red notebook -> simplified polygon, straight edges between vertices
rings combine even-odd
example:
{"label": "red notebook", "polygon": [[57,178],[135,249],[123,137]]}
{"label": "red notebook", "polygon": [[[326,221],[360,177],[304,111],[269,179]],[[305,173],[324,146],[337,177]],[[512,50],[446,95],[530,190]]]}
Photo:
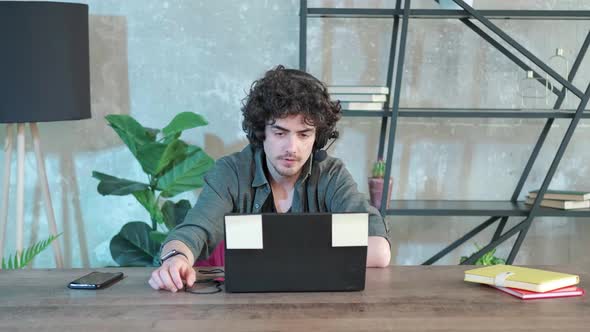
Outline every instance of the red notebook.
{"label": "red notebook", "polygon": [[542,293],[519,289],[506,287],[492,286],[497,289],[524,300],[532,299],[551,298],[564,297],[581,296],[585,294],[585,291],[581,288],[574,286],[570,286]]}

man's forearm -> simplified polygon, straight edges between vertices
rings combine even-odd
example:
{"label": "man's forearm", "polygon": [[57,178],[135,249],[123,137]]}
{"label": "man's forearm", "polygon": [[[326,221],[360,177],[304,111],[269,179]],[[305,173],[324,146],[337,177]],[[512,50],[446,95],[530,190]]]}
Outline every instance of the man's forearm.
{"label": "man's forearm", "polygon": [[162,249],[162,255],[174,249],[186,255],[191,265],[195,263],[195,258],[190,249],[190,248],[181,241],[177,240],[172,240],[164,245]]}

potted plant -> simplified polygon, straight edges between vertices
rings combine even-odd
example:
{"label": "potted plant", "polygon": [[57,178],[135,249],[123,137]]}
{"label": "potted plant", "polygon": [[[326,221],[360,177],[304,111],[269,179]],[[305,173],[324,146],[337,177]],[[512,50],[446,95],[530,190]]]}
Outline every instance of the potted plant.
{"label": "potted plant", "polygon": [[135,157],[146,174],[146,182],[118,178],[94,170],[92,176],[100,181],[96,190],[102,195],[114,195],[118,196],[131,195],[149,212],[151,223],[137,221],[127,222],[111,240],[110,249],[113,258],[120,266],[157,266],[160,248],[170,229],[181,223],[192,206],[186,198],[175,203],[164,199],[204,186],[203,176],[212,166],[214,162],[200,147],[189,144],[179,138],[184,130],[206,125],[207,121],[200,115],[190,112],[179,113],[163,130],[144,127],[129,115],[109,115],[105,118]]}
{"label": "potted plant", "polygon": [[[369,184],[370,198],[371,204],[378,209],[382,208],[381,207],[381,203],[382,199],[384,182],[385,170],[386,165],[384,160],[380,158],[374,163],[372,171],[372,176],[368,180]],[[393,185],[393,180],[390,176],[389,181],[387,197],[387,207],[389,207],[389,202],[391,198],[391,194]]]}
{"label": "potted plant", "polygon": [[[496,253],[496,247],[485,254],[477,260],[476,259],[475,265],[490,265],[505,264],[506,262],[504,259],[494,256],[495,251]],[[460,263],[461,263],[469,258],[468,257],[463,255],[460,259]],[[482,248],[476,243],[475,242],[475,246],[478,252]]]}

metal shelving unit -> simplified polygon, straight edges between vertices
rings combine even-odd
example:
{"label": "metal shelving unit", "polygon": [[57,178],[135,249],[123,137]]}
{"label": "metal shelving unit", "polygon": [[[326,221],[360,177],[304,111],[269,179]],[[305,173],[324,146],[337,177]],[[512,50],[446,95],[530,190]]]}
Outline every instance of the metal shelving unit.
{"label": "metal shelving unit", "polygon": [[[531,110],[505,109],[473,108],[465,109],[457,108],[399,108],[398,117],[426,117],[449,118],[522,118],[526,119],[541,118],[553,118],[570,119],[574,117],[576,111],[566,110],[555,111],[541,110]],[[391,107],[381,111],[351,110],[347,110],[343,111],[343,115],[349,117],[390,117],[393,113]],[[583,113],[581,118],[590,118],[590,113]]]}
{"label": "metal shelving unit", "polygon": [[[386,215],[423,216],[477,216],[489,218],[422,264],[432,264],[480,232],[497,222],[496,230],[489,243],[461,264],[472,264],[487,252],[501,244],[513,236],[517,238],[507,259],[507,264],[512,264],[535,217],[590,217],[590,209],[576,210],[561,210],[541,207],[540,203],[581,118],[590,118],[590,112],[583,112],[590,98],[590,83],[583,92],[571,84],[590,46],[590,30],[587,35],[577,55],[567,78],[560,75],[494,24],[492,20],[498,19],[539,20],[590,20],[590,11],[548,10],[475,10],[461,0],[453,0],[464,10],[422,9],[410,9],[411,0],[397,0],[394,9],[345,8],[308,8],[306,0],[300,0],[300,70],[306,70],[307,33],[307,19],[312,18],[347,17],[370,18],[388,18],[393,20],[391,43],[387,72],[386,84],[394,94],[388,94],[382,111],[349,110],[342,113],[346,116],[359,117],[381,117],[381,126],[378,156],[383,159],[386,141],[387,145],[385,179],[390,177],[398,117],[477,118],[542,118],[546,121],[511,198],[505,201],[491,201],[469,200],[456,201],[434,200],[393,200],[386,209],[387,195],[383,195],[381,214]],[[485,109],[411,108],[400,108],[399,104],[408,29],[409,19],[457,19],[524,70],[532,70],[536,77],[543,77],[520,58],[524,57],[561,84],[561,89],[554,86],[552,91],[558,98],[552,110]],[[533,165],[555,119],[570,119],[570,123],[564,135],[532,207],[517,200]],[[560,108],[565,96],[566,89],[581,100],[575,110],[564,110]],[[505,232],[506,223],[510,217],[523,219]],[[491,36],[490,32],[516,50],[518,54],[508,49]],[[489,32],[476,25],[472,21],[479,21]],[[387,192],[388,181],[384,181],[384,192]],[[539,84],[545,85],[545,79],[538,79]],[[388,124],[390,131],[386,136]]]}
{"label": "metal shelving unit", "polygon": [[[478,13],[484,16],[488,19],[513,19],[524,20],[522,19],[536,20],[540,19],[547,20],[574,20],[587,19],[590,15],[590,11],[546,10],[478,10]],[[393,18],[404,15],[403,9],[386,9],[364,8],[307,8],[307,17],[336,17],[341,18],[345,17],[366,18]],[[471,18],[471,15],[462,10],[426,9],[410,9],[408,16],[409,18],[430,19],[454,19]]]}

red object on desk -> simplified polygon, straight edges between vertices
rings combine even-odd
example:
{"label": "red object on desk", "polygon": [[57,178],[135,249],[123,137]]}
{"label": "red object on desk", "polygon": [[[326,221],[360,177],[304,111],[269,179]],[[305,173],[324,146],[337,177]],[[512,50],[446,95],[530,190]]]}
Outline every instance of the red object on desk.
{"label": "red object on desk", "polygon": [[194,266],[207,267],[223,267],[225,264],[224,253],[225,255],[225,249],[224,240],[221,240],[217,246],[206,260],[197,260]]}
{"label": "red object on desk", "polygon": [[585,291],[581,288],[574,286],[570,286],[542,293],[519,289],[506,287],[492,286],[497,289],[524,300],[535,299],[553,298],[566,297],[581,296],[585,294]]}

